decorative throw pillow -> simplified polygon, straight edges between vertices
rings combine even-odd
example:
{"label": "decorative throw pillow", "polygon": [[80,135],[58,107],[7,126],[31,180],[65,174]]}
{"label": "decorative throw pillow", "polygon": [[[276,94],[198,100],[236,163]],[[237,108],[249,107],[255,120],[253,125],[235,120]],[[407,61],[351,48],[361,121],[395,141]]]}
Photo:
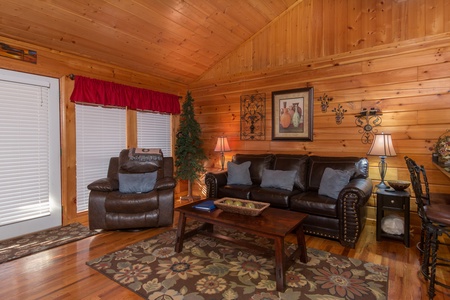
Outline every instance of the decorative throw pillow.
{"label": "decorative throw pillow", "polygon": [[251,162],[249,161],[240,164],[236,164],[232,162],[228,162],[227,165],[228,176],[227,180],[227,184],[230,185],[236,184],[237,185],[252,185],[252,181],[250,175],[249,166],[250,168]]}
{"label": "decorative throw pillow", "polygon": [[277,188],[292,191],[293,189],[295,178],[297,171],[295,170],[286,171],[280,170],[272,170],[264,169],[263,171],[262,178],[261,187],[273,188]]}
{"label": "decorative throw pillow", "polygon": [[321,180],[318,193],[320,195],[324,195],[334,199],[337,199],[341,190],[348,184],[351,177],[352,173],[347,170],[335,170],[327,167],[324,171]]}
{"label": "decorative throw pillow", "polygon": [[119,191],[122,193],[143,193],[151,191],[154,187],[156,182],[157,175],[157,171],[153,172],[147,173],[118,173],[119,183]]}

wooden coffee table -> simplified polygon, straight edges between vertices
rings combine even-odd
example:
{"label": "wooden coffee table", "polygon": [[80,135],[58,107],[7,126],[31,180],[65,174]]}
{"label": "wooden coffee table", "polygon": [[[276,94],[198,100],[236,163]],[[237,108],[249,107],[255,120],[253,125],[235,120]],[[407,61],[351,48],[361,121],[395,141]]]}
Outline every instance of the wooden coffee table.
{"label": "wooden coffee table", "polygon": [[[302,263],[307,263],[307,253],[302,224],[308,215],[302,213],[267,207],[260,215],[255,217],[226,212],[219,209],[209,212],[199,210],[192,207],[196,202],[179,207],[174,210],[180,213],[178,224],[175,251],[181,253],[184,239],[198,233],[203,234],[224,240],[253,249],[261,250],[266,253],[270,252],[272,256],[274,252],[269,249],[258,247],[254,244],[215,233],[212,227],[215,225],[249,233],[259,236],[269,238],[274,240],[276,287],[278,291],[284,291],[285,279],[285,272],[290,264],[298,257]],[[285,252],[284,241],[285,237],[291,232],[296,234],[298,247],[288,258]],[[185,233],[186,219],[188,218],[193,219],[204,223],[204,225]]]}

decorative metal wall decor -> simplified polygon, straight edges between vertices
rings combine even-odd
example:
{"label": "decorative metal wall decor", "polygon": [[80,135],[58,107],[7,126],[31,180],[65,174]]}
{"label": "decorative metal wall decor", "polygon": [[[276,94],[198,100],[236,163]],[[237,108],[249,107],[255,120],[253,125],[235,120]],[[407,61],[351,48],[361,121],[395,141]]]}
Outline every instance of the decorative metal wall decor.
{"label": "decorative metal wall decor", "polygon": [[358,133],[362,134],[361,139],[362,144],[371,144],[373,140],[374,136],[378,131],[375,127],[380,126],[382,122],[382,112],[376,108],[372,108],[368,109],[366,108],[362,108],[359,114],[355,115],[355,123],[359,128]]}
{"label": "decorative metal wall decor", "polygon": [[341,104],[338,104],[338,107],[333,109],[333,110],[331,111],[335,113],[335,116],[336,124],[340,125],[341,124],[343,119],[344,119],[344,113],[345,113],[348,111],[342,107]]}
{"label": "decorative metal wall decor", "polygon": [[333,99],[333,97],[330,97],[326,94],[325,94],[317,99],[321,102],[321,110],[323,113],[327,112],[327,108],[329,107],[329,101],[330,103]]}
{"label": "decorative metal wall decor", "polygon": [[242,95],[240,98],[241,103],[240,104],[240,140],[265,140],[265,93],[260,93],[258,94],[246,95]]}

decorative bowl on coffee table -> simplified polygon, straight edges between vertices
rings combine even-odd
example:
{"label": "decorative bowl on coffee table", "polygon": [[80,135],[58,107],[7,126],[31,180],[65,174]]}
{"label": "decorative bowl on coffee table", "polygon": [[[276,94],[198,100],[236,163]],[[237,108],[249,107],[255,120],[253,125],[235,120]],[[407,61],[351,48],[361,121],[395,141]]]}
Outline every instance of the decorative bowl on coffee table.
{"label": "decorative bowl on coffee table", "polygon": [[247,200],[236,198],[232,198],[226,197],[213,201],[216,207],[226,212],[236,213],[239,214],[251,216],[257,216],[263,212],[271,204],[262,202]]}

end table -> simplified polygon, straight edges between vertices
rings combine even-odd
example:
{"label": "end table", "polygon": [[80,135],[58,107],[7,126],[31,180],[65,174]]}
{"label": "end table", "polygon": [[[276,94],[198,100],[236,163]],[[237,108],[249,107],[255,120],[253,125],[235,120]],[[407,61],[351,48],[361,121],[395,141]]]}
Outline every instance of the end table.
{"label": "end table", "polygon": [[[376,230],[376,240],[378,241],[385,237],[393,239],[402,240],[407,248],[410,246],[410,193],[407,191],[393,191],[382,189],[377,190],[377,207]],[[397,212],[403,214],[404,220],[404,234],[399,235],[395,235],[384,232],[381,228],[381,221],[385,214],[385,211]]]}

